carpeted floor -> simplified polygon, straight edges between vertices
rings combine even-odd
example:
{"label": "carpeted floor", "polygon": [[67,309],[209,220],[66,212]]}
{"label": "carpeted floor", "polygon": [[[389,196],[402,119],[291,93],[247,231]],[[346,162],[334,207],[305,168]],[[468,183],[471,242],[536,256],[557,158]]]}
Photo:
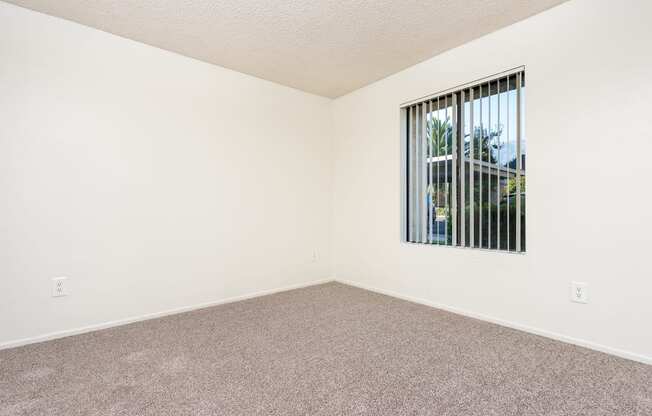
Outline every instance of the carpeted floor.
{"label": "carpeted floor", "polygon": [[652,366],[641,364],[336,283],[325,284],[19,348],[0,351],[0,415],[362,415],[398,416],[403,415],[549,415],[652,415]]}

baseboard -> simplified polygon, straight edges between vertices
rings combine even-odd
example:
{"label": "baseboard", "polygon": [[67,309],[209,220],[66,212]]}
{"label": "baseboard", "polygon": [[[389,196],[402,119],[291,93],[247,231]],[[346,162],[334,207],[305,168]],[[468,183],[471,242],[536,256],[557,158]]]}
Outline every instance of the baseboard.
{"label": "baseboard", "polygon": [[205,308],[259,297],[281,292],[332,282],[331,278],[266,290],[204,303],[167,310],[123,319],[96,324],[78,328],[49,333],[33,337],[0,343],[0,350],[22,346],[85,333],[152,319]]}
{"label": "baseboard", "polygon": [[534,334],[624,358],[652,365],[652,357],[639,354],[556,333],[480,314],[419,298],[405,295],[395,292],[374,287],[345,279],[323,279],[305,283],[276,288],[199,304],[162,311],[73,329],[54,332],[38,336],[0,343],[0,350],[18,347],[26,345],[109,328],[200,309],[259,297],[276,293],[317,285],[334,281],[367,290],[458,314]]}
{"label": "baseboard", "polygon": [[652,357],[639,354],[619,349],[572,337],[537,328],[480,314],[419,298],[405,295],[395,292],[374,287],[348,280],[335,278],[337,282],[393,297],[447,311],[457,314],[485,321],[499,325],[545,337],[616,356],[627,359],[647,364],[652,364]]}

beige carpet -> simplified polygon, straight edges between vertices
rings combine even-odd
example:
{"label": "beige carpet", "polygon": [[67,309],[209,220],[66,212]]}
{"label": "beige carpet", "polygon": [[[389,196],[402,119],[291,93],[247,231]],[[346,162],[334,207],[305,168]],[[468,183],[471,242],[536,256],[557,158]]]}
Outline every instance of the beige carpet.
{"label": "beige carpet", "polygon": [[9,350],[0,351],[0,415],[385,415],[389,416],[412,415],[592,415],[652,415],[652,367],[336,283],[322,285]]}

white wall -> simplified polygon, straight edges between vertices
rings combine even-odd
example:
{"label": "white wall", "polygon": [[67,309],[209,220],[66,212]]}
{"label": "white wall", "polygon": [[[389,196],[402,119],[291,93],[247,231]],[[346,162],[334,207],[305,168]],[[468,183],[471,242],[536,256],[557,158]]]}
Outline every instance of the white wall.
{"label": "white wall", "polygon": [[[309,282],[330,277],[331,132],[330,101],[61,20],[0,2],[0,345],[26,338]],[[70,296],[52,299],[50,278],[68,275]],[[313,249],[317,249],[318,262],[312,262]]]}
{"label": "white wall", "polygon": [[[652,100],[652,56],[650,52],[652,1],[574,0],[441,55],[334,101],[335,140],[334,255],[337,278],[539,331],[652,363],[652,319],[650,251],[652,247],[652,218],[650,190],[652,143],[650,111]],[[526,65],[528,93],[526,106],[528,149],[527,255],[516,255],[400,243],[399,103],[521,65]],[[589,282],[590,304],[584,305],[569,302],[569,284],[572,279]]]}
{"label": "white wall", "polygon": [[[648,112],[652,101],[652,56],[649,52],[651,4],[645,1],[623,2],[576,0],[448,52],[333,102],[0,2],[0,346],[42,335],[329,278],[334,270],[337,278],[587,344],[641,360],[652,360],[652,332],[645,327],[652,318],[652,282],[648,256],[652,241],[649,155],[652,151]],[[520,65],[527,69],[528,203],[528,254],[514,255],[399,243],[399,103]],[[589,281],[591,301],[587,306],[568,302],[570,280]],[[69,275],[70,296],[50,298],[50,278]],[[313,248],[318,251],[318,262],[311,262]]]}

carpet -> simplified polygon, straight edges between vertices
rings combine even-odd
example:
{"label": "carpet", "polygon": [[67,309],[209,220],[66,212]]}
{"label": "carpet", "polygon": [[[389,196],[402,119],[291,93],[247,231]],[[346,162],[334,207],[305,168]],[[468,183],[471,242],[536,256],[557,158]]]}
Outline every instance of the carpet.
{"label": "carpet", "polygon": [[612,415],[617,416],[652,415],[652,366],[647,365],[337,283],[329,283],[17,348],[0,351],[0,416],[28,415],[371,415],[390,416],[413,415],[500,415]]}

